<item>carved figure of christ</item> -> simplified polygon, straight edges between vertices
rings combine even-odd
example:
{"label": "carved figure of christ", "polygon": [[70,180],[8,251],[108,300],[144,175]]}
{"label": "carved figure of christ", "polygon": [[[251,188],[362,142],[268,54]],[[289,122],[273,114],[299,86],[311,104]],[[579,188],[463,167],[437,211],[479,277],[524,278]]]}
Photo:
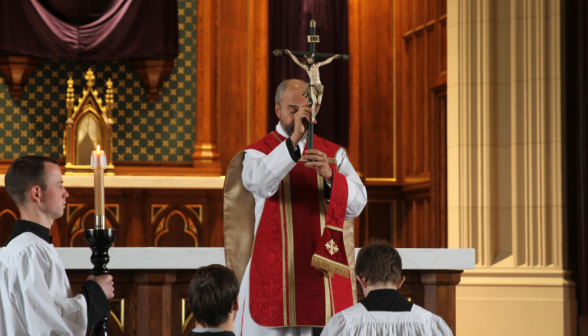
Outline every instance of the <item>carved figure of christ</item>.
{"label": "carved figure of christ", "polygon": [[297,64],[306,71],[309,77],[309,82],[306,89],[302,92],[304,96],[311,99],[313,104],[311,108],[312,112],[312,121],[314,122],[320,108],[324,87],[321,82],[320,79],[319,67],[331,63],[335,59],[341,58],[340,54],[335,55],[321,62],[317,63],[314,62],[314,57],[306,57],[306,65],[299,61],[297,57],[292,54],[288,49],[285,49],[285,53],[291,57],[294,61]]}

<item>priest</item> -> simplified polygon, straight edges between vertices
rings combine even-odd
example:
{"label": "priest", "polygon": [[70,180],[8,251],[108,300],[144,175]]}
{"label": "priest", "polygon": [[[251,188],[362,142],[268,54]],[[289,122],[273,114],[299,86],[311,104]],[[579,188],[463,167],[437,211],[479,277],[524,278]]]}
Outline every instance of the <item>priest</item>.
{"label": "priest", "polygon": [[227,266],[233,269],[240,282],[239,306],[244,308],[237,313],[235,324],[235,335],[313,335],[313,327],[322,327],[334,314],[353,305],[356,299],[354,264],[354,250],[353,219],[361,213],[367,201],[366,190],[348,158],[343,148],[315,135],[313,149],[306,149],[308,126],[312,119],[310,103],[303,97],[304,81],[293,79],[282,82],[277,89],[275,99],[275,112],[280,120],[274,131],[236,155],[227,169],[225,184],[224,224],[225,228],[225,254]]}
{"label": "priest", "polygon": [[16,159],[10,166],[5,177],[6,190],[18,207],[21,219],[17,220],[13,232],[0,251],[0,335],[85,335],[86,331],[110,312],[109,299],[114,296],[112,275],[89,276],[80,294],[74,297],[62,262],[53,246],[49,232],[54,220],[63,215],[68,193],[64,187],[60,169],[55,160],[39,156],[26,156]]}

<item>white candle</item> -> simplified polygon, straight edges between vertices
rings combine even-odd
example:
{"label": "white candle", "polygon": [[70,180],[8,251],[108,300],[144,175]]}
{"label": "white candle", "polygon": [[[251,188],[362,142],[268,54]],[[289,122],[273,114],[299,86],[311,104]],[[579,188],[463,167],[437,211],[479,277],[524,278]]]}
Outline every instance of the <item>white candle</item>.
{"label": "white candle", "polygon": [[96,217],[95,228],[97,230],[105,230],[105,210],[104,187],[104,170],[107,164],[106,161],[106,157],[104,151],[100,150],[100,146],[98,145],[96,150],[92,151],[91,160],[91,167],[94,172],[95,205],[95,213]]}

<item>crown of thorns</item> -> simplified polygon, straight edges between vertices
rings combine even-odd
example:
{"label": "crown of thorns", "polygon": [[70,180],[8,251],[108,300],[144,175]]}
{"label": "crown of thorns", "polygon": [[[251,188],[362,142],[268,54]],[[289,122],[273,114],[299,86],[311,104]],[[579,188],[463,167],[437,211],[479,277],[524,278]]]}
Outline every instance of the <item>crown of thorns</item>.
{"label": "crown of thorns", "polygon": [[[311,58],[314,58],[315,54],[313,53],[312,52]],[[305,58],[309,58],[308,57],[306,54],[302,56]]]}

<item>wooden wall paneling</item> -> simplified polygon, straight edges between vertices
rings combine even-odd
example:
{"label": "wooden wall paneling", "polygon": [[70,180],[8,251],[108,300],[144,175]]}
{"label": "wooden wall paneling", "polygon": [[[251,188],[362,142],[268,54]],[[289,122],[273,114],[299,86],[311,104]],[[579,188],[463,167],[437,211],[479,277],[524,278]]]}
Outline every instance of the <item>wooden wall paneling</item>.
{"label": "wooden wall paneling", "polygon": [[206,235],[208,231],[203,228],[206,222],[206,216],[209,216],[207,199],[205,190],[191,190],[162,189],[158,190],[149,190],[146,195],[145,205],[142,209],[143,214],[147,219],[144,225],[146,234],[147,246],[174,247],[187,247],[191,246],[208,247],[209,238]]}
{"label": "wooden wall paneling", "polygon": [[123,209],[125,224],[127,227],[126,246],[131,247],[148,247],[145,232],[147,232],[144,223],[148,222],[147,212],[146,214],[143,210],[147,208],[145,195],[147,190],[134,189],[126,189],[123,194],[125,198],[125,209]]}
{"label": "wooden wall paneling", "polygon": [[392,243],[395,242],[396,227],[399,219],[398,202],[400,198],[400,189],[394,187],[383,185],[378,186],[369,184],[366,188],[368,195],[368,202],[364,210],[360,216],[360,224],[355,236],[359,236],[356,242],[357,246],[364,246],[372,240],[386,240]]}
{"label": "wooden wall paneling", "polygon": [[217,8],[217,49],[216,53],[217,61],[217,88],[216,97],[218,128],[218,144],[222,173],[224,175],[232,157],[247,145],[247,71],[248,67],[247,12],[247,0],[231,1],[231,5],[221,3]]}
{"label": "wooden wall paneling", "polygon": [[[349,17],[348,22],[348,26],[349,52],[352,57],[349,61],[349,141],[348,148],[349,159],[360,177],[364,177],[363,170],[364,172],[363,162],[360,158],[360,140],[362,137],[361,133],[360,100],[360,86],[361,74],[360,69],[361,65],[360,30],[361,4],[362,0],[348,0],[348,13]],[[356,236],[358,231],[356,229]]]}
{"label": "wooden wall paneling", "polygon": [[432,167],[431,174],[431,186],[430,190],[431,206],[431,226],[436,232],[435,244],[431,246],[446,248],[448,244],[447,239],[447,131],[446,133],[447,116],[446,109],[447,105],[446,84],[441,84],[434,92],[433,96],[434,112],[432,119],[432,124],[436,127],[432,127],[431,160]]}
{"label": "wooden wall paneling", "polygon": [[220,164],[217,143],[216,98],[216,75],[217,59],[216,50],[217,28],[217,0],[197,1],[197,31],[196,36],[197,42],[196,63],[196,140],[193,155],[192,153],[193,166],[204,175],[220,175]]}
{"label": "wooden wall paneling", "polygon": [[268,95],[269,65],[269,0],[248,0],[247,33],[247,58],[248,62],[247,67],[247,144],[250,144],[264,137],[267,133],[267,114],[274,111],[268,106],[267,93]]}
{"label": "wooden wall paneling", "polygon": [[406,247],[447,247],[446,200],[446,112],[446,85],[447,79],[446,0],[422,1],[397,0],[397,30],[396,34],[397,50],[398,83],[397,90],[397,107],[400,123],[399,152],[402,159],[399,165],[401,173],[399,177],[402,185],[401,215],[397,223],[396,245]]}
{"label": "wooden wall paneling", "polygon": [[[200,131],[205,139],[199,149],[200,141],[196,146],[201,154],[199,160],[204,162],[211,157],[218,160],[220,174],[224,175],[233,156],[249,144],[266,136],[268,108],[267,104],[268,60],[269,55],[268,38],[268,0],[233,0],[230,5],[213,0],[198,3],[206,11],[199,15],[209,31],[198,28],[198,70],[197,85],[199,89],[198,94],[197,115],[203,116],[197,122],[197,136]],[[207,35],[204,40],[200,41],[201,35]],[[203,57],[205,62],[201,64],[199,57]],[[199,101],[203,95],[204,102]]]}
{"label": "wooden wall paneling", "polygon": [[[193,225],[199,247],[223,247],[223,220],[222,216],[223,200],[223,190],[189,190],[167,189],[112,189],[108,188],[105,195],[107,222],[118,231],[114,247],[155,247],[157,226],[162,218],[167,218],[173,211],[177,212],[171,220],[172,232],[170,239],[166,238],[160,242],[159,246],[187,246],[187,238],[192,234],[184,232],[177,232],[178,221],[183,223],[183,218]],[[93,188],[70,188],[69,193],[68,204],[63,216],[55,221],[50,232],[56,247],[67,247],[72,246],[81,247],[88,247],[81,233],[83,229],[94,228],[94,201]],[[0,188],[0,246],[13,231],[15,216],[19,217],[19,212],[6,192],[5,188]],[[154,221],[151,216],[152,204],[165,208]]]}
{"label": "wooden wall paneling", "polygon": [[208,223],[205,229],[205,237],[209,237],[208,240],[207,246],[212,247],[224,247],[224,231],[223,210],[224,194],[222,190],[207,190],[207,205],[208,211],[204,215],[206,223]]}
{"label": "wooden wall paneling", "polygon": [[[360,119],[361,135],[360,143],[361,165],[367,183],[372,182],[394,182],[396,178],[396,156],[395,147],[396,127],[394,103],[394,68],[395,62],[394,51],[394,17],[393,2],[387,1],[372,1],[361,1],[359,11],[360,28],[359,35],[359,80],[356,84],[359,88]],[[352,73],[357,71],[352,69]],[[349,66],[353,67],[354,63]]]}

